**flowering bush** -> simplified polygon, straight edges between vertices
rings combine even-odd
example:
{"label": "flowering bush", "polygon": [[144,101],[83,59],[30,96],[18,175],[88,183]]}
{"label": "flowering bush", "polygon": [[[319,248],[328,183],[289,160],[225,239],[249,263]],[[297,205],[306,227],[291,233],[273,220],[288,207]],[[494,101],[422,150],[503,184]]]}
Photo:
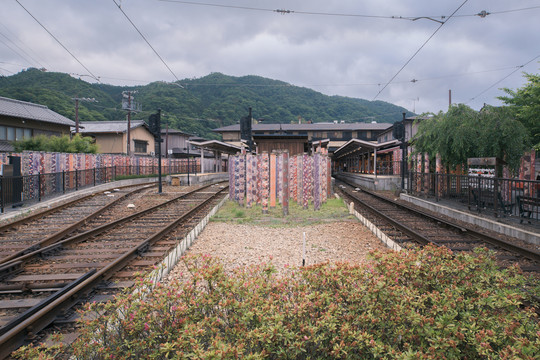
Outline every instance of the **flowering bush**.
{"label": "flowering bush", "polygon": [[[486,251],[480,251],[474,256],[463,254],[456,255],[443,248],[427,247],[421,250],[372,254],[374,262],[361,266],[343,263],[335,265],[323,264],[300,269],[285,277],[278,276],[270,262],[249,268],[240,268],[233,274],[226,274],[219,262],[211,257],[189,257],[184,260],[193,275],[189,281],[156,286],[150,293],[124,294],[111,303],[89,305],[85,318],[94,317],[82,323],[81,336],[67,350],[78,359],[221,359],[228,358],[257,359],[373,359],[377,358],[398,359],[534,359],[540,346],[540,327],[534,310],[523,306],[527,296],[520,290],[526,281],[517,268],[500,270]],[[30,355],[46,358],[47,350],[26,349],[19,351],[18,356],[26,358]]]}

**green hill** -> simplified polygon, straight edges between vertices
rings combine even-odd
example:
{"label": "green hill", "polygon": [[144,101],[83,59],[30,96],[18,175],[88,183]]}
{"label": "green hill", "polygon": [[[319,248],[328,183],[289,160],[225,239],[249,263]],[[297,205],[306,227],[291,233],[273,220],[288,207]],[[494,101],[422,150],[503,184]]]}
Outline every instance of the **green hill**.
{"label": "green hill", "polygon": [[370,101],[339,96],[328,96],[306,88],[294,86],[287,83],[257,76],[232,77],[219,73],[213,73],[203,78],[182,80],[178,83],[155,82],[142,86],[115,86],[97,83],[93,84],[74,78],[67,74],[43,72],[37,69],[30,68],[12,76],[0,78],[0,96],[46,105],[51,109],[71,119],[75,119],[74,97],[96,98],[97,102],[80,102],[78,118],[82,121],[100,121],[125,119],[126,112],[121,109],[122,91],[136,91],[135,95],[136,101],[142,105],[142,112],[131,115],[133,119],[147,119],[150,114],[160,107],[163,113],[162,124],[177,129],[209,138],[218,138],[211,130],[219,127],[237,123],[241,117],[246,115],[250,106],[253,110],[253,116],[258,119],[264,118],[266,123],[295,123],[299,121],[328,122],[343,120],[347,122],[394,122],[400,120],[405,109],[383,101]]}

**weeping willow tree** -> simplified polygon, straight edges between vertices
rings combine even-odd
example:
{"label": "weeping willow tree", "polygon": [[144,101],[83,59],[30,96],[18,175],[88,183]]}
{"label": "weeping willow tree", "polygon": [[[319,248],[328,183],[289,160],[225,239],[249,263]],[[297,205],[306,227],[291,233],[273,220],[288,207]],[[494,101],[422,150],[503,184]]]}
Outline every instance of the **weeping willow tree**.
{"label": "weeping willow tree", "polygon": [[444,165],[454,170],[459,165],[466,164],[468,158],[479,157],[497,157],[503,159],[508,165],[511,170],[517,170],[519,166],[521,157],[526,150],[530,149],[530,138],[529,133],[522,123],[514,118],[512,110],[507,107],[498,107],[486,106],[478,112],[463,104],[451,106],[446,113],[441,112],[435,115],[431,114],[418,123],[418,131],[412,141],[414,148],[413,154],[426,153],[432,158],[439,154]]}

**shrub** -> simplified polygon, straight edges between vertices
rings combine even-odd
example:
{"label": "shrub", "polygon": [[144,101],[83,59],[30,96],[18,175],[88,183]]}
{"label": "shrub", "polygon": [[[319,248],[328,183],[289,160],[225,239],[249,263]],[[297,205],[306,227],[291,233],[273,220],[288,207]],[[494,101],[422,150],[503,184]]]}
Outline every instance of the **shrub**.
{"label": "shrub", "polygon": [[[454,254],[443,248],[427,247],[421,250],[411,250],[398,253],[373,253],[373,262],[360,266],[343,263],[335,265],[321,264],[292,271],[290,276],[278,276],[270,262],[249,268],[239,268],[234,274],[227,274],[219,262],[207,256],[185,258],[193,278],[183,283],[176,281],[165,286],[158,284],[146,296],[144,292],[125,294],[106,304],[90,304],[85,311],[100,314],[82,324],[82,335],[68,350],[79,359],[189,359],[193,358],[208,359],[241,358],[252,359],[373,359],[377,358],[398,359],[534,359],[540,346],[540,327],[534,310],[523,306],[527,296],[520,290],[526,281],[518,268],[500,269],[485,250],[474,255]],[[19,351],[19,357],[26,357],[34,348]],[[140,286],[153,286],[143,281]]]}

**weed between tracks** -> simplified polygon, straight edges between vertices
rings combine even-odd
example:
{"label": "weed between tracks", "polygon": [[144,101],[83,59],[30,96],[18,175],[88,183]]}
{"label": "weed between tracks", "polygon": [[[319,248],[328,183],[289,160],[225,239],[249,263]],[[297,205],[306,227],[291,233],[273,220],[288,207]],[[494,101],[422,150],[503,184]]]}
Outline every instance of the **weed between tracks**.
{"label": "weed between tracks", "polygon": [[274,227],[303,226],[338,221],[353,221],[354,217],[349,214],[347,209],[341,199],[329,199],[326,203],[321,205],[321,209],[316,211],[313,208],[312,203],[308,209],[304,209],[294,202],[289,203],[289,214],[285,216],[281,205],[269,209],[268,214],[263,214],[261,205],[257,205],[250,208],[242,207],[232,201],[228,201],[210,221],[230,222],[240,224],[249,224]]}

